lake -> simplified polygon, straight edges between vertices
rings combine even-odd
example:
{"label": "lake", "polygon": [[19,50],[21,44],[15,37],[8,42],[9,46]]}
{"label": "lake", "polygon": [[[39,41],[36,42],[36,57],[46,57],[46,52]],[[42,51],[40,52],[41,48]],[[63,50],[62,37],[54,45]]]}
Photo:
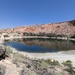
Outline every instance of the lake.
{"label": "lake", "polygon": [[56,40],[52,39],[54,40],[50,39],[43,39],[45,38],[41,39],[43,38],[39,39],[30,39],[24,38],[22,39],[17,39],[9,40],[5,40],[5,41],[4,45],[11,46],[14,48],[15,48],[20,51],[28,52],[33,53],[45,53],[50,52],[50,53],[63,51],[74,50],[75,50],[75,42],[74,41],[64,40],[65,41],[61,40]]}

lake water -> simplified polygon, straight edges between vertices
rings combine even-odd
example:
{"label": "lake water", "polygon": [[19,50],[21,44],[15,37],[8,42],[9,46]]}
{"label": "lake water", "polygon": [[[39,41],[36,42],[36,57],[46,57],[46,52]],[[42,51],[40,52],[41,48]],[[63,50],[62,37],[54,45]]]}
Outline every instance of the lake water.
{"label": "lake water", "polygon": [[75,50],[75,42],[74,41],[64,40],[65,41],[61,40],[56,40],[52,39],[54,40],[50,39],[28,39],[25,38],[21,39],[7,40],[5,41],[4,45],[8,45],[13,47],[20,51],[23,51],[33,53],[41,53],[52,52],[50,53],[62,51]]}

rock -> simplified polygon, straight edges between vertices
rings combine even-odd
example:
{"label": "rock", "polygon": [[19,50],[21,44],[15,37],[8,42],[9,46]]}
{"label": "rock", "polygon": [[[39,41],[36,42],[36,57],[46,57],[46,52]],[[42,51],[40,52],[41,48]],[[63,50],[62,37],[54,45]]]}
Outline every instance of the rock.
{"label": "rock", "polygon": [[20,74],[21,75],[36,75],[36,72],[34,70],[28,69],[24,67]]}
{"label": "rock", "polygon": [[4,59],[6,55],[5,52],[6,54],[6,50],[2,49],[0,49],[0,60]]}
{"label": "rock", "polygon": [[28,64],[26,67],[29,68],[32,66]]}
{"label": "rock", "polygon": [[0,57],[4,52],[4,50],[2,49],[0,49]]}
{"label": "rock", "polygon": [[6,70],[5,66],[0,65],[0,75],[5,75],[5,68]]}

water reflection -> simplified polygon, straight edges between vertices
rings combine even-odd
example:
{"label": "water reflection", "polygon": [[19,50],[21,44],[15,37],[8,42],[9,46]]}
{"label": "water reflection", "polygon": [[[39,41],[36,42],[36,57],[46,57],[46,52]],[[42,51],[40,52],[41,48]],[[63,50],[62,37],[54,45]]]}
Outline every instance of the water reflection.
{"label": "water reflection", "polygon": [[47,39],[28,39],[24,38],[22,39],[15,39],[11,41],[9,39],[6,44],[6,45],[10,45],[15,48],[22,51],[31,52],[53,52],[62,51],[71,50],[75,50],[75,42],[74,41],[70,41],[66,40],[65,41],[61,40],[57,40]]}

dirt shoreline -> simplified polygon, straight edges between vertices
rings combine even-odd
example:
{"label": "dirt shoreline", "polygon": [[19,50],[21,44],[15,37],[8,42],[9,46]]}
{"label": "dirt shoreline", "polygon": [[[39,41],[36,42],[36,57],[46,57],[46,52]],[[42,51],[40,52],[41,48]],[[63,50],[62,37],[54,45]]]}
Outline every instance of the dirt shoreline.
{"label": "dirt shoreline", "polygon": [[75,41],[75,38],[71,38],[63,37],[53,37],[41,36],[23,36],[19,37],[14,37],[10,38],[12,37],[0,38],[0,40],[6,40],[13,39],[26,38],[42,38],[46,39],[47,38],[51,39],[64,40],[70,40]]}
{"label": "dirt shoreline", "polygon": [[[67,51],[63,51],[55,53],[31,53],[19,51],[14,48],[10,47],[14,52],[18,52],[31,58],[41,59],[45,58],[43,59],[48,59],[48,58],[56,60],[58,60],[61,64],[63,61],[70,60],[73,62],[73,66],[75,67],[75,57],[74,59],[75,55],[75,51],[73,50],[69,51],[71,50]],[[22,38],[23,38],[23,37],[22,36]]]}

